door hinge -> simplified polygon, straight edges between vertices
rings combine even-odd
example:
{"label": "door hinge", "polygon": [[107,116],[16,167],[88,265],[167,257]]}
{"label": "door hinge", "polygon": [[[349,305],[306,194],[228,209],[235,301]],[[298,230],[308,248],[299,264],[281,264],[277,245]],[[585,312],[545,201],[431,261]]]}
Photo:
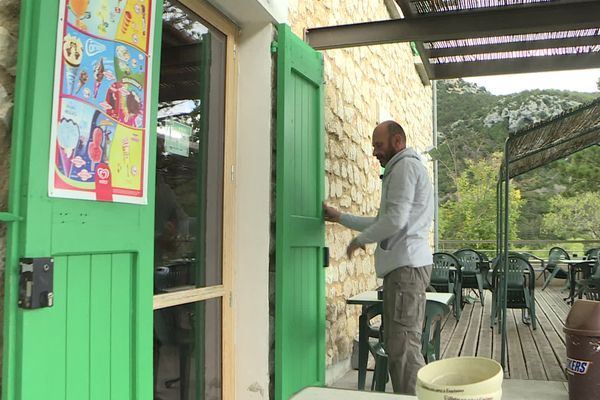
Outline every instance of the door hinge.
{"label": "door hinge", "polygon": [[323,250],[323,267],[325,267],[326,268],[330,266],[330,254],[329,247],[324,247]]}
{"label": "door hinge", "polygon": [[273,54],[277,53],[278,49],[278,42],[276,41],[272,41],[271,46],[271,53]]}
{"label": "door hinge", "polygon": [[237,44],[233,44],[233,58],[236,59],[237,57]]}
{"label": "door hinge", "polygon": [[229,295],[229,307],[232,308],[232,293],[230,290]]}
{"label": "door hinge", "polygon": [[231,165],[231,169],[230,173],[231,181],[234,182],[235,180],[235,169],[234,165]]}
{"label": "door hinge", "polygon": [[23,218],[14,214],[6,212],[0,212],[0,222],[10,222],[21,221],[24,219]]}

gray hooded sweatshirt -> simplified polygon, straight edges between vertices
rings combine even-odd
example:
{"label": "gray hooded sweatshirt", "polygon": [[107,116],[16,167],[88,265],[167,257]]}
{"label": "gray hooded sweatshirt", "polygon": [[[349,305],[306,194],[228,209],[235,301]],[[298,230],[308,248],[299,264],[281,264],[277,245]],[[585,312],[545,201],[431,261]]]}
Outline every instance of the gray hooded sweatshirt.
{"label": "gray hooded sweatshirt", "polygon": [[359,244],[378,243],[375,255],[375,268],[378,277],[382,278],[390,272],[400,266],[418,267],[432,265],[432,254],[428,239],[433,216],[433,189],[426,168],[415,151],[411,148],[406,148],[393,156],[389,161],[386,166],[382,181],[382,191],[379,211],[376,217],[361,217],[343,213],[340,217],[340,223],[347,227],[361,232],[355,239]]}

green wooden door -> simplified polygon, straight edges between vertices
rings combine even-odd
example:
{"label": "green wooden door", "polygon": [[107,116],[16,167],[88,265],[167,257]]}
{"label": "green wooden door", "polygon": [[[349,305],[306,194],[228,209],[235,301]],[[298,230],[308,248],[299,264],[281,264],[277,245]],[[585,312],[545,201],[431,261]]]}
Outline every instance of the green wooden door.
{"label": "green wooden door", "polygon": [[[150,149],[148,171],[148,205],[138,205],[52,198],[48,197],[48,177],[54,72],[59,4],[58,0],[21,0],[21,11],[17,81],[12,148],[10,211],[23,219],[9,225],[6,279],[4,364],[3,369],[3,399],[22,400],[57,399],[115,399],[152,399],[152,342],[153,248],[155,133],[157,90],[153,92],[150,106],[152,123],[147,134]],[[54,307],[31,310],[17,308],[19,257],[54,257]],[[157,88],[162,2],[157,0],[151,14],[155,19],[154,64],[152,80]]]}
{"label": "green wooden door", "polygon": [[324,198],[323,103],[323,56],[311,48],[291,32],[288,25],[280,25],[279,30],[277,59],[277,112],[276,233],[276,318],[275,383],[276,399],[288,399],[290,395],[307,386],[324,384],[325,354],[325,285],[323,263],[324,229],[321,204]]}

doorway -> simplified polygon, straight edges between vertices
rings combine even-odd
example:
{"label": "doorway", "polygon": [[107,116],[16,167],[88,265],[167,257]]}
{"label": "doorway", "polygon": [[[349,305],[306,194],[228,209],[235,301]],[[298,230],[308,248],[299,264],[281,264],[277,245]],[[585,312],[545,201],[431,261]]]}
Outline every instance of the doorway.
{"label": "doorway", "polygon": [[154,245],[154,398],[163,400],[212,399],[231,398],[229,356],[230,314],[230,263],[228,257],[231,252],[224,238],[231,229],[228,198],[232,192],[224,171],[230,156],[231,126],[227,118],[230,103],[227,91],[231,81],[233,30],[215,11],[192,1],[164,0],[158,108]]}

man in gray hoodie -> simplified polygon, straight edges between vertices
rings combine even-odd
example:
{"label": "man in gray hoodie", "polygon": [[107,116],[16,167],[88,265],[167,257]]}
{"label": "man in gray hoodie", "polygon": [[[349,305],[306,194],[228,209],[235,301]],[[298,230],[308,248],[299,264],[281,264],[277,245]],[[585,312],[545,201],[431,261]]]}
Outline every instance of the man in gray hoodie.
{"label": "man in gray hoodie", "polygon": [[406,147],[406,138],[403,128],[395,121],[385,121],[374,128],[372,141],[373,154],[384,168],[380,206],[376,217],[363,217],[342,213],[334,208],[323,204],[325,221],[338,222],[347,227],[361,232],[347,246],[347,255],[350,259],[356,250],[370,243],[377,243],[375,254],[375,266],[377,277],[384,279],[383,319],[384,340],[394,392],[411,395],[415,394],[417,370],[426,364],[421,352],[421,338],[426,302],[425,292],[431,277],[432,254],[428,239],[433,216],[433,189],[426,169],[415,151]]}

